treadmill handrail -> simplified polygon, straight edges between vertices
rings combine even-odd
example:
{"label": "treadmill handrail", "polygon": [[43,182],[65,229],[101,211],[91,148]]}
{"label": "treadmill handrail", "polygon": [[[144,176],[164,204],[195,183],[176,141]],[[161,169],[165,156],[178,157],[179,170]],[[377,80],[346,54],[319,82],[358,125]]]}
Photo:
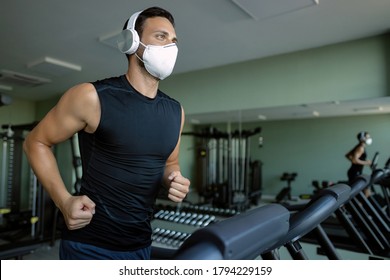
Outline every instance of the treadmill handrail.
{"label": "treadmill handrail", "polygon": [[309,202],[305,208],[291,216],[290,221],[290,229],[283,242],[286,243],[297,239],[307,234],[327,218],[349,199],[351,190],[349,186],[345,184],[337,184],[321,191]]}

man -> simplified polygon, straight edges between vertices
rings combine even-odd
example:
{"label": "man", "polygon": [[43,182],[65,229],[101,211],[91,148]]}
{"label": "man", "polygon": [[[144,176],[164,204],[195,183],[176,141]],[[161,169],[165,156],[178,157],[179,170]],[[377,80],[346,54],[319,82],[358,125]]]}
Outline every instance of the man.
{"label": "man", "polygon": [[[123,32],[124,40],[129,40],[128,32],[133,32],[132,50],[128,51],[124,47],[129,44],[125,42],[120,48],[128,56],[129,66],[125,75],[94,82],[77,85],[66,92],[55,106],[28,135],[24,144],[24,150],[36,175],[62,213],[67,227],[63,232],[60,248],[60,259],[150,259],[151,235],[151,221],[154,203],[161,183],[168,189],[168,198],[175,202],[182,202],[189,190],[190,181],[181,175],[178,159],[179,154],[180,136],[184,122],[184,111],[178,102],[158,90],[159,82],[171,73],[176,60],[177,48],[173,17],[169,12],[157,7],[152,7],[134,15]],[[83,169],[83,176],[79,195],[73,196],[67,191],[59,172],[51,147],[56,144],[68,139],[78,131]]]}

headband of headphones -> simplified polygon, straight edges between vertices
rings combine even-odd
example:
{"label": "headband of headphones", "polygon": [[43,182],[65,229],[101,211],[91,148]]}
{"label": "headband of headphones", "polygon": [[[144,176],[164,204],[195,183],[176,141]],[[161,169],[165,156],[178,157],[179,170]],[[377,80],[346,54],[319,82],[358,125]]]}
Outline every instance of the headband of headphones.
{"label": "headband of headphones", "polygon": [[135,30],[135,24],[137,19],[140,13],[141,15],[142,11],[143,10],[139,11],[135,13],[129,18],[126,29],[130,29]]}
{"label": "headband of headphones", "polygon": [[140,41],[139,35],[135,29],[135,24],[138,17],[142,12],[143,11],[141,11],[134,13],[129,19],[126,28],[121,33],[121,38],[118,42],[118,47],[121,52],[127,54],[131,55],[131,54],[135,53],[138,48]]}

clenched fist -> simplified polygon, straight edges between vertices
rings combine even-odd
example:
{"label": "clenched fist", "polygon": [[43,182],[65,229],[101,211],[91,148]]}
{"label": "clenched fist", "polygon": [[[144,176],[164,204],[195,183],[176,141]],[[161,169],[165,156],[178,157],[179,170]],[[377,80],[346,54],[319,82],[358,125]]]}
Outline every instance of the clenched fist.
{"label": "clenched fist", "polygon": [[186,196],[189,191],[190,181],[190,180],[182,176],[180,171],[173,171],[173,172],[169,174],[168,178],[169,182],[168,191],[168,198],[175,202],[181,202]]}

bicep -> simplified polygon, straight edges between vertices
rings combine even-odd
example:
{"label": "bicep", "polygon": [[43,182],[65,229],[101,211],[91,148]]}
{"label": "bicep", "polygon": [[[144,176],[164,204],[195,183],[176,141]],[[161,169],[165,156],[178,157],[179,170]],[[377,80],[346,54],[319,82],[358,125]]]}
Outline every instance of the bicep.
{"label": "bicep", "polygon": [[27,138],[29,138],[46,145],[49,146],[59,143],[71,137],[77,130],[77,129],[82,127],[81,123],[73,116],[69,114],[64,114],[63,112],[59,112],[58,108],[54,107],[38,124],[30,133]]}

